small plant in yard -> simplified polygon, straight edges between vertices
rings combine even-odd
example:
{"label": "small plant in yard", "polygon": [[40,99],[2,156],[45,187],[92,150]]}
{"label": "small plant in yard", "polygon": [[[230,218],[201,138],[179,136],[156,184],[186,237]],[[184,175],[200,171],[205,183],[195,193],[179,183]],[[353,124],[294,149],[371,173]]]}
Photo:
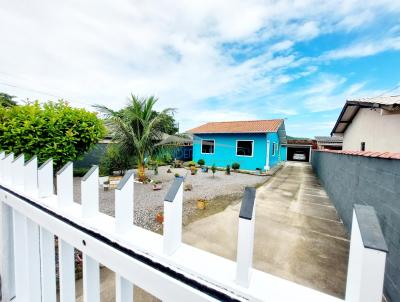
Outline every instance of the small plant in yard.
{"label": "small plant in yard", "polygon": [[179,173],[175,173],[174,176],[176,177],[180,177],[180,174]]}
{"label": "small plant in yard", "polygon": [[158,223],[162,224],[164,220],[164,216],[163,212],[159,212],[157,213],[155,218]]}
{"label": "small plant in yard", "polygon": [[231,174],[231,170],[230,165],[227,165],[226,168],[226,175],[230,175]]}
{"label": "small plant in yard", "polygon": [[190,162],[186,162],[185,165],[185,166],[189,167],[189,168],[197,166],[195,165],[197,164],[193,161],[188,161]]}
{"label": "small plant in yard", "polygon": [[203,199],[199,199],[199,201],[198,199],[196,205],[198,209],[203,210],[206,208],[207,200]]}
{"label": "small plant in yard", "polygon": [[189,183],[186,183],[184,186],[184,191],[192,191],[193,189],[193,185]]}
{"label": "small plant in yard", "polygon": [[217,169],[214,163],[211,168],[212,174],[213,172],[213,178],[215,175],[215,173]]}
{"label": "small plant in yard", "polygon": [[235,163],[232,164],[232,168],[235,172],[236,171],[240,168],[240,164],[235,162]]}
{"label": "small plant in yard", "polygon": [[171,169],[169,167],[168,170],[165,172],[169,173],[172,173]]}
{"label": "small plant in yard", "polygon": [[191,166],[190,171],[191,169],[191,175],[196,175],[197,173],[197,168],[195,166]]}
{"label": "small plant in yard", "polygon": [[161,190],[162,188],[162,182],[159,180],[157,180],[153,182],[153,190]]}
{"label": "small plant in yard", "polygon": [[205,160],[203,159],[199,159],[197,163],[199,164],[197,165],[203,166],[205,164]]}

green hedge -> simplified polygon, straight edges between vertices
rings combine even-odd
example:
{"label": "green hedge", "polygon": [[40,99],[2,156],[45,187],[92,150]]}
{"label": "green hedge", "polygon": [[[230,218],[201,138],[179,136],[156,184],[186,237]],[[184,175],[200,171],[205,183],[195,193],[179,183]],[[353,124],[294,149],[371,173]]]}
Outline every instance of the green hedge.
{"label": "green hedge", "polygon": [[13,152],[17,155],[23,153],[28,158],[36,154],[40,163],[45,162],[48,158],[52,158],[56,169],[58,169],[68,161],[79,159],[82,155],[93,147],[105,134],[105,128],[102,121],[97,118],[96,114],[79,108],[73,108],[63,101],[49,102],[42,105],[36,102],[9,108],[0,107],[0,148],[7,152]]}

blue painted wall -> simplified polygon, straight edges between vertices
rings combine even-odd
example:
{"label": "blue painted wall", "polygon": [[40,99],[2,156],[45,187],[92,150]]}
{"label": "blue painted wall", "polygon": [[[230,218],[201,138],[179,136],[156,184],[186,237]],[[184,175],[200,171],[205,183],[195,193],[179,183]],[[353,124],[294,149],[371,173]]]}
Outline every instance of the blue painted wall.
{"label": "blue painted wall", "polygon": [[[196,163],[200,159],[204,159],[206,165],[210,166],[214,164],[218,167],[226,167],[227,164],[232,165],[232,163],[236,162],[240,164],[240,169],[249,170],[254,170],[258,168],[264,169],[266,162],[267,136],[265,133],[255,134],[250,133],[248,134],[195,134],[193,142],[193,159]],[[279,143],[279,138],[277,133],[268,133],[268,138],[270,141],[270,167],[274,166],[280,161],[279,156],[279,150],[281,147]],[[253,157],[236,156],[236,140],[254,140]],[[210,139],[215,140],[214,154],[201,154],[201,139]],[[277,143],[278,149],[273,156],[273,143]]]}
{"label": "blue painted wall", "polygon": [[287,147],[288,146],[284,145],[282,146],[281,147],[281,161],[286,161],[287,159]]}

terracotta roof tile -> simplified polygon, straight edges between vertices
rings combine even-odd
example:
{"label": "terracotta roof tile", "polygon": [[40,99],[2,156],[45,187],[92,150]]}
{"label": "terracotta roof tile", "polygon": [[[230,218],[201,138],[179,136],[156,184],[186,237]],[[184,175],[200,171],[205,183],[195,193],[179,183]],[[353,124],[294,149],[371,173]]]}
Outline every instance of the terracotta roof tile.
{"label": "terracotta roof tile", "polygon": [[362,151],[342,150],[316,150],[314,151],[320,152],[324,152],[340,154],[350,155],[368,157],[375,158],[392,159],[396,159],[400,160],[400,153],[390,152]]}
{"label": "terracotta roof tile", "polygon": [[187,132],[196,134],[197,133],[256,133],[277,132],[283,121],[282,119],[276,119],[274,120],[264,120],[242,121],[220,122],[211,122],[189,130]]}

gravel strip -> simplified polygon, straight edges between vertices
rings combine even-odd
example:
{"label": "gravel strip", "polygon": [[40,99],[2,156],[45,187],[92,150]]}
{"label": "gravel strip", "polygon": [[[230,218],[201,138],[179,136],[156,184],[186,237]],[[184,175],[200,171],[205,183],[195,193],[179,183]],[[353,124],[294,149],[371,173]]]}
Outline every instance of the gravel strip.
{"label": "gravel strip", "polygon": [[[153,171],[146,171],[146,175],[153,180],[158,180],[162,182],[162,189],[158,191],[153,191],[152,184],[147,184],[135,183],[134,192],[135,203],[134,208],[134,224],[159,233],[163,226],[155,221],[155,217],[157,213],[163,211],[163,200],[171,184],[175,177],[175,172],[185,177],[185,184],[192,184],[193,190],[184,192],[183,220],[189,218],[196,210],[194,201],[200,199],[205,199],[212,203],[214,198],[225,198],[228,200],[239,199],[246,186],[255,186],[265,182],[270,177],[244,174],[231,172],[231,175],[225,175],[225,171],[216,171],[214,178],[211,171],[204,173],[199,170],[196,175],[191,175],[189,170],[182,168],[171,168],[172,173],[167,173],[169,166],[158,167],[159,174],[155,176]],[[114,190],[104,191],[100,186],[100,211],[109,215],[114,216]],[[74,197],[75,201],[80,203],[80,177],[74,177]]]}

